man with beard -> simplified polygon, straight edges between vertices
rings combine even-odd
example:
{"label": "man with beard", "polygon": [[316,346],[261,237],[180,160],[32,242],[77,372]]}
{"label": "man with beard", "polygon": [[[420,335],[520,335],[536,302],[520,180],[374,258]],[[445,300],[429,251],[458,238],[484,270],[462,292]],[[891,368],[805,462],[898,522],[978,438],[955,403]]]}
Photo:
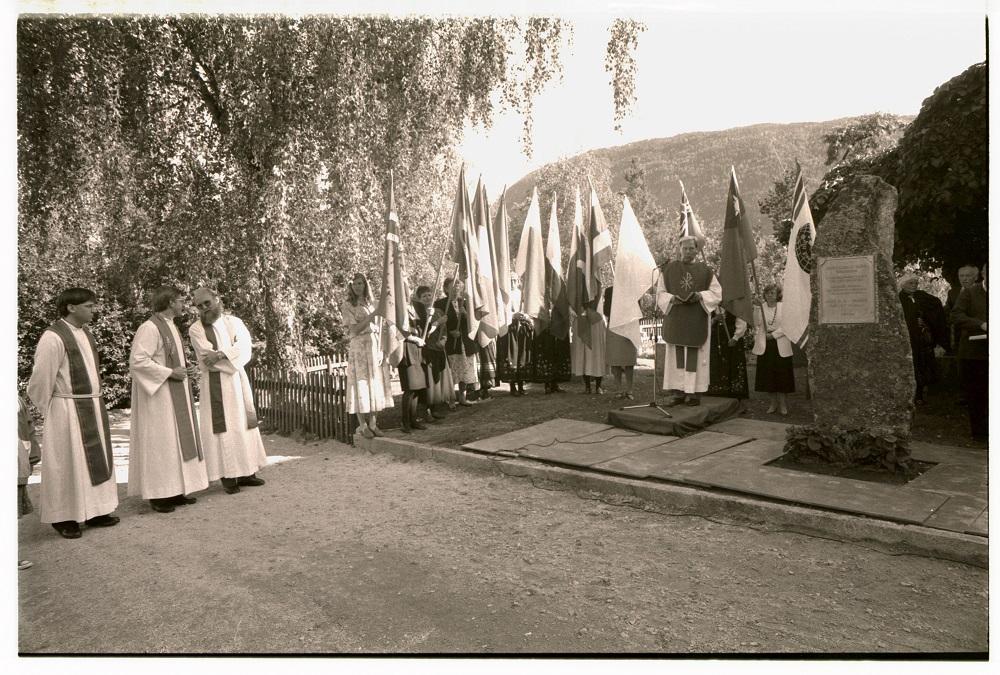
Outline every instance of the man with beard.
{"label": "man with beard", "polygon": [[220,479],[227,494],[239,493],[241,486],[260,486],[266,482],[254,473],[266,463],[266,456],[260,435],[250,385],[244,367],[250,361],[252,350],[250,333],[243,322],[233,315],[223,314],[221,299],[216,291],[203,287],[194,291],[193,300],[201,318],[188,331],[201,369],[200,430],[209,481]]}
{"label": "man with beard", "polygon": [[713,271],[704,263],[696,261],[697,241],[693,235],[680,238],[681,259],[669,262],[664,268],[657,283],[657,305],[665,315],[663,336],[667,346],[665,353],[663,388],[671,391],[673,397],[667,405],[676,405],[686,401],[688,406],[700,405],[700,393],[707,391],[710,378],[710,328],[711,316],[721,301],[721,287]]}

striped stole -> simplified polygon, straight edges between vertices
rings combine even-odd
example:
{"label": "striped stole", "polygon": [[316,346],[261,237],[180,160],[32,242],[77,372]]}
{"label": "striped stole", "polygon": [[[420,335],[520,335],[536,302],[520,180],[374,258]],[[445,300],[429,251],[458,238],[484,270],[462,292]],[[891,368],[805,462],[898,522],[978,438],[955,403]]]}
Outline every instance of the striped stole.
{"label": "striped stole", "polygon": [[[225,433],[227,429],[222,393],[221,372],[217,371],[209,371],[209,390],[212,412],[213,434]],[[247,420],[247,429],[254,429],[259,425],[253,401],[252,393],[244,373],[238,367],[235,376],[241,385]],[[202,322],[206,336],[214,351],[219,351],[218,339],[212,325]],[[222,316],[233,345],[236,341],[235,333],[232,325],[226,316]]]}
{"label": "striped stole", "polygon": [[[93,387],[87,367],[72,330],[66,322],[60,320],[47,328],[61,338],[64,345],[69,363],[71,388],[88,469],[92,485],[102,484],[113,477],[113,456],[109,420],[102,395],[100,391],[101,383],[99,374],[100,362],[93,336],[87,328],[82,329],[87,338],[98,374],[98,392],[94,392]],[[103,439],[100,432],[103,426]],[[98,410],[100,414],[100,422],[98,418]]]}
{"label": "striped stole", "polygon": [[[167,383],[173,406],[175,420],[181,447],[182,458],[186,461],[196,459],[203,460],[203,456],[200,439],[195,427],[195,416],[192,403],[194,398],[190,379],[186,378],[182,381],[168,379]],[[176,343],[174,336],[167,323],[161,316],[155,314],[150,318],[158,330],[164,346],[166,366],[172,369],[183,366],[180,346]]]}

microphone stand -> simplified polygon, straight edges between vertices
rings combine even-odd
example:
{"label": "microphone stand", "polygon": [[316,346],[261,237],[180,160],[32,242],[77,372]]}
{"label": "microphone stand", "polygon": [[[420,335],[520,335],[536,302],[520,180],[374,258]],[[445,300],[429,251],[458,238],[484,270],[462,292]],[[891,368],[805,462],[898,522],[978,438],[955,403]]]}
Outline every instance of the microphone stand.
{"label": "microphone stand", "polygon": [[[655,345],[654,348],[654,360],[653,389],[651,401],[645,404],[639,404],[620,407],[620,410],[625,410],[643,408],[654,408],[658,410],[664,415],[669,418],[673,418],[672,414],[657,403],[657,392],[658,384],[656,375],[655,360]],[[656,267],[651,275],[651,286],[657,284],[657,277],[660,273],[660,266]],[[665,349],[664,368],[667,368],[667,355]]]}

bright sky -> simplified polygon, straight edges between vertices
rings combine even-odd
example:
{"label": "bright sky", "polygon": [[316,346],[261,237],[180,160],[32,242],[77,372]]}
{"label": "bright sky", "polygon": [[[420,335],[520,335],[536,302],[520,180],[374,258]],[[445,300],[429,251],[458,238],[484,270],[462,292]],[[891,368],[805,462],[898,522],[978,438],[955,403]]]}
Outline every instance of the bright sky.
{"label": "bright sky", "polygon": [[[821,121],[878,111],[915,115],[934,88],[985,57],[985,2],[899,2],[891,4],[878,1],[838,3],[836,10],[802,9],[784,2],[754,3],[737,13],[732,3],[645,3],[638,13],[648,27],[639,37],[636,104],[618,132],[614,130],[612,95],[603,63],[610,11],[578,17],[574,41],[564,61],[564,80],[549,87],[536,101],[532,158],[524,156],[520,142],[521,118],[511,113],[498,118],[490,130],[468,126],[462,149],[470,182],[481,172],[492,194],[542,164],[594,148],[695,131],[710,131],[765,122]],[[721,11],[705,11],[704,6],[717,6]],[[906,9],[886,12],[891,5]]]}

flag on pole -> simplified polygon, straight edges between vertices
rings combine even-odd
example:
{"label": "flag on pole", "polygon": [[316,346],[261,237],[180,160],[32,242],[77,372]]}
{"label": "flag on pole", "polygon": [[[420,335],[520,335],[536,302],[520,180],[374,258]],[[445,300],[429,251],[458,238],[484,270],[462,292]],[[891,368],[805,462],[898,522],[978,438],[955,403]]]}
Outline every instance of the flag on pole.
{"label": "flag on pole", "polygon": [[383,270],[380,299],[375,314],[382,318],[380,336],[380,342],[382,353],[392,366],[397,366],[402,358],[405,337],[401,331],[409,331],[409,321],[408,306],[410,294],[406,279],[405,266],[400,239],[399,219],[396,211],[392,173],[390,172],[389,200],[384,243]]}
{"label": "flag on pole", "polygon": [[725,223],[722,242],[719,281],[722,288],[722,306],[732,314],[752,324],[753,320],[752,294],[746,272],[747,264],[756,257],[756,251],[748,216],[740,194],[734,168],[732,169],[727,201]]}
{"label": "flag on pole", "polygon": [[589,255],[586,261],[588,302],[596,304],[601,292],[600,267],[612,261],[612,240],[595,190],[591,184],[590,197],[590,211],[588,223],[588,235]]}
{"label": "flag on pole", "polygon": [[624,197],[622,218],[614,267],[615,279],[609,323],[609,330],[632,341],[638,351],[642,350],[642,341],[640,323],[643,314],[639,304],[640,299],[654,283],[652,277],[656,264],[645,237],[627,197]]}
{"label": "flag on pole", "polygon": [[452,259],[459,267],[458,278],[464,282],[469,331],[467,335],[468,339],[476,339],[480,321],[488,312],[482,297],[482,280],[478,269],[479,263],[479,247],[473,225],[463,165],[460,172],[453,215],[452,231],[453,235],[452,252]]}
{"label": "flag on pole", "polygon": [[510,263],[508,219],[505,204],[506,186],[501,195],[493,224],[493,239],[495,258],[497,265],[497,279],[499,291],[498,304],[502,309],[502,317],[500,325],[500,336],[505,334],[513,317],[513,312],[516,308],[511,307]]}
{"label": "flag on pole", "polygon": [[499,334],[499,319],[497,311],[497,294],[495,261],[493,257],[491,237],[492,231],[489,219],[489,208],[485,189],[481,176],[477,183],[474,200],[473,221],[478,247],[478,258],[477,262],[478,280],[482,302],[486,312],[481,319],[476,339],[481,346],[485,346]]}
{"label": "flag on pole", "polygon": [[557,212],[557,198],[554,192],[549,225],[546,241],[545,270],[545,310],[549,323],[549,328],[552,335],[557,338],[565,338],[569,331],[569,308],[566,295],[566,288],[563,281],[561,265],[561,248]]}
{"label": "flag on pole", "polygon": [[570,242],[569,258],[566,276],[567,300],[573,320],[574,334],[579,335],[586,345],[591,346],[590,334],[590,323],[586,316],[587,289],[586,280],[586,254],[588,250],[586,233],[584,229],[580,193],[578,187],[575,192],[574,205],[573,227]]}
{"label": "flag on pole", "polygon": [[806,332],[808,327],[812,296],[811,292],[809,271],[804,270],[798,256],[799,242],[801,237],[811,248],[816,233],[804,185],[801,167],[796,161],[797,175],[793,192],[792,226],[787,249],[787,257],[783,279],[783,290],[782,330],[792,342],[804,345],[808,338]]}
{"label": "flag on pole", "polygon": [[682,193],[680,213],[680,230],[679,237],[695,236],[697,242],[698,250],[703,250],[706,241],[706,237],[695,217],[684,188],[683,183],[679,181]]}
{"label": "flag on pole", "polygon": [[521,236],[516,261],[515,271],[520,276],[522,284],[520,312],[538,321],[542,314],[545,286],[545,272],[544,251],[542,241],[539,202],[537,188],[533,188],[532,195]]}

